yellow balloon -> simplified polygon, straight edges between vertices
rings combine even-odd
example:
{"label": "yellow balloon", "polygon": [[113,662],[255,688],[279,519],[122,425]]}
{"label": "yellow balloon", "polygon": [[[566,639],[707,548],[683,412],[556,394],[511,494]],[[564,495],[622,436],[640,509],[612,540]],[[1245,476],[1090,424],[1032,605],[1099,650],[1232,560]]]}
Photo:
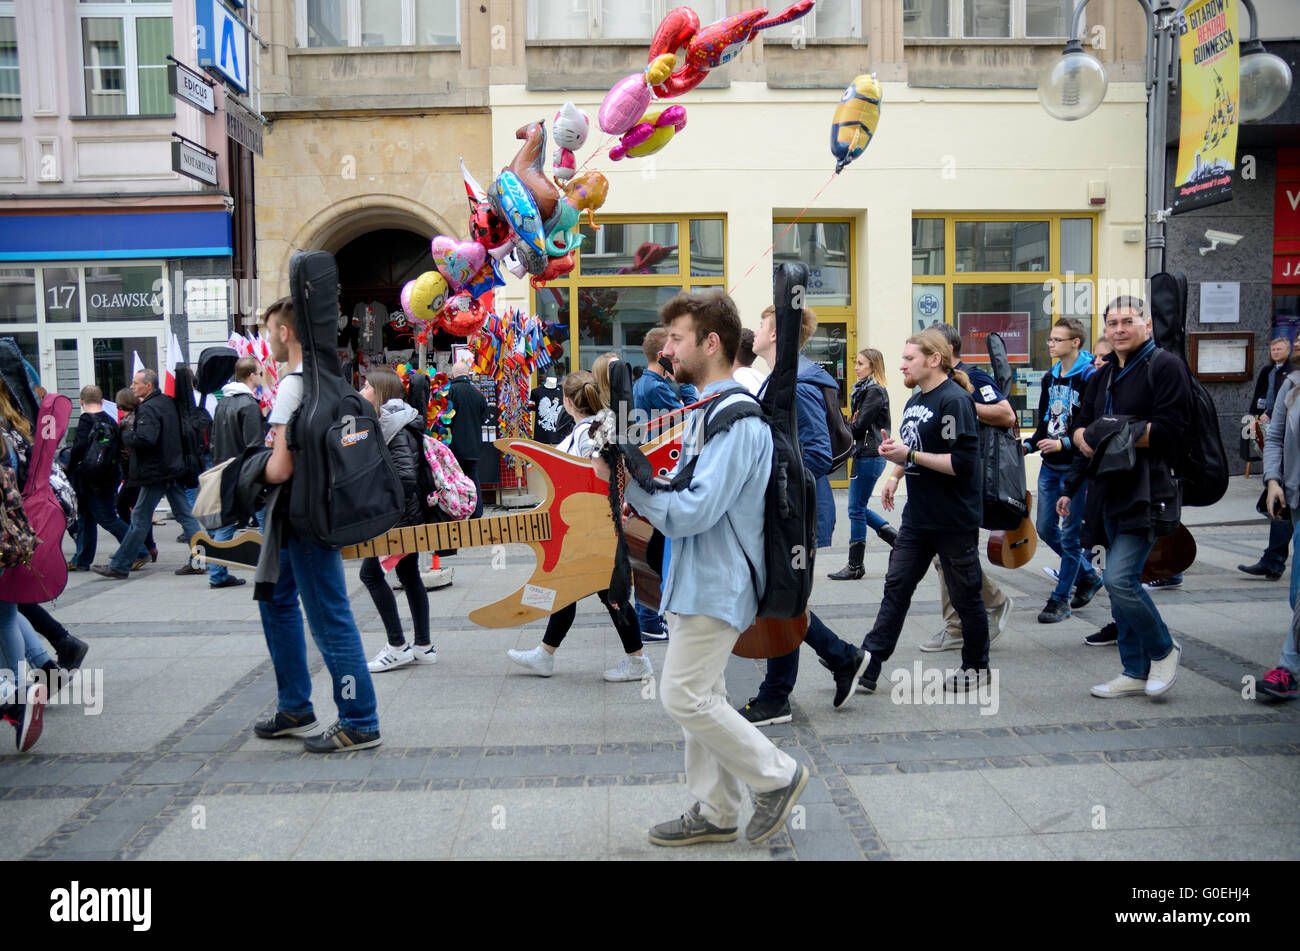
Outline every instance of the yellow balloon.
{"label": "yellow balloon", "polygon": [[874,75],[866,74],[856,77],[846,89],[833,115],[830,133],[832,154],[837,161],[836,174],[863,152],[874,136],[880,115],[881,99],[881,87]]}
{"label": "yellow balloon", "polygon": [[445,303],[449,287],[444,278],[437,270],[424,272],[415,280],[410,297],[410,304],[413,316],[424,321],[433,321]]}

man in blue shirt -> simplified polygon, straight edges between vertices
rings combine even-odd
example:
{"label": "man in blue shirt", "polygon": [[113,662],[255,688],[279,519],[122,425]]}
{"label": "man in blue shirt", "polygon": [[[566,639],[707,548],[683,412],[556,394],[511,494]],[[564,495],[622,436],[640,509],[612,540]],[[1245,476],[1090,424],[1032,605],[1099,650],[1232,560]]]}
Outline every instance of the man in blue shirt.
{"label": "man in blue shirt", "polygon": [[[744,417],[706,441],[703,425],[696,425],[696,410],[687,426],[680,463],[695,459],[689,484],[677,491],[648,492],[629,481],[624,499],[672,541],[673,557],[663,576],[663,607],[671,636],[661,674],[661,698],[666,711],[684,729],[687,785],[697,802],[679,818],[653,827],[648,835],[652,843],[667,846],[735,840],[744,785],[754,791],[754,814],[745,833],[749,842],[760,843],[780,830],[807,782],[809,770],[777,747],[727,703],[724,670],[734,645],[757,615],[757,590],[766,582],[763,538],[765,501],[772,460],[772,433],[762,418]],[[680,381],[701,387],[705,397],[721,394],[711,412],[752,398],[730,375],[742,327],[733,301],[721,291],[702,294],[680,293],[661,308],[661,323],[669,329],[664,351]],[[592,460],[599,478],[609,479],[609,469],[601,459]]]}
{"label": "man in blue shirt", "polygon": [[[1014,426],[1017,422],[1015,413],[1006,397],[989,374],[961,360],[961,339],[955,327],[946,323],[938,323],[934,327],[943,334],[951,349],[956,363],[954,369],[966,373],[972,385],[976,416],[980,425],[1003,427]],[[938,578],[944,624],[944,628],[919,646],[922,651],[931,652],[963,649],[963,630],[960,618],[950,599],[944,573],[936,557],[934,565]],[[986,570],[982,575],[982,600],[989,614],[990,646],[1004,630],[1014,603],[1013,599],[1004,594]]]}
{"label": "man in blue shirt", "polygon": [[[646,333],[643,343],[643,352],[647,361],[645,370],[636,381],[633,388],[634,408],[644,414],[641,418],[648,422],[697,401],[698,397],[695,387],[685,382],[680,389],[680,396],[668,379],[671,372],[661,361],[668,332],[664,327],[655,327]],[[666,642],[668,636],[663,616],[651,609],[638,604],[636,609],[644,643]],[[670,554],[666,547],[664,557],[666,572]],[[656,429],[651,435],[659,434]],[[672,420],[673,426],[679,420]]]}

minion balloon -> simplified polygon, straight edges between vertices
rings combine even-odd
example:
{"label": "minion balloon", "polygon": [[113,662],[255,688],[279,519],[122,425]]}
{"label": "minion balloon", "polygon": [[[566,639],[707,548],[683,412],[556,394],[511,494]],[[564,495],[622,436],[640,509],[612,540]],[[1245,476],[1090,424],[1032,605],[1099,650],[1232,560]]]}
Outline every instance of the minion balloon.
{"label": "minion balloon", "polygon": [[879,119],[881,99],[881,87],[873,74],[864,74],[855,78],[846,89],[834,113],[831,128],[831,151],[837,162],[835,170],[836,175],[863,152],[872,139]]}

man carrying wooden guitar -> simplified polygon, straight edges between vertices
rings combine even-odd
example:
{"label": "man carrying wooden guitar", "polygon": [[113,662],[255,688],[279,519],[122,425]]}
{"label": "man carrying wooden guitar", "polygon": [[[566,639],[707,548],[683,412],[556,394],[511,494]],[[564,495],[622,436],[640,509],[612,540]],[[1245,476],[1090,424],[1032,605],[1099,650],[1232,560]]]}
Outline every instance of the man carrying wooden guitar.
{"label": "man carrying wooden guitar", "polygon": [[[629,479],[624,500],[672,541],[673,554],[663,580],[662,608],[671,634],[660,680],[663,706],[685,733],[687,786],[697,802],[680,818],[654,826],[649,833],[650,842],[664,847],[735,840],[744,785],[754,790],[754,814],[745,833],[749,842],[758,844],[779,830],[808,781],[808,770],[776,746],[728,704],[723,673],[734,644],[758,614],[757,592],[766,582],[763,538],[765,501],[773,451],[771,432],[762,418],[743,417],[705,441],[703,413],[724,411],[730,403],[753,399],[730,375],[742,328],[733,300],[722,293],[680,293],[661,308],[661,323],[669,329],[663,352],[673,363],[677,381],[697,386],[703,399],[726,393],[707,408],[694,411],[688,421],[679,466],[696,456],[690,484],[680,491],[648,492]],[[599,479],[610,479],[607,463],[597,457],[592,464]]]}

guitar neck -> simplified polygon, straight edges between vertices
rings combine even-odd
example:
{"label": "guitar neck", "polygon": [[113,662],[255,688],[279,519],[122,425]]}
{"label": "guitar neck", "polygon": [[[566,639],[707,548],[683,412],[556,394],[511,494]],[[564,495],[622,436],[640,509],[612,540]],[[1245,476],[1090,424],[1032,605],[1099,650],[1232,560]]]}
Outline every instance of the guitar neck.
{"label": "guitar neck", "polygon": [[346,559],[387,556],[396,554],[437,551],[504,544],[548,541],[552,537],[549,511],[531,511],[517,514],[395,528],[384,535],[356,545],[342,548],[342,557]]}

